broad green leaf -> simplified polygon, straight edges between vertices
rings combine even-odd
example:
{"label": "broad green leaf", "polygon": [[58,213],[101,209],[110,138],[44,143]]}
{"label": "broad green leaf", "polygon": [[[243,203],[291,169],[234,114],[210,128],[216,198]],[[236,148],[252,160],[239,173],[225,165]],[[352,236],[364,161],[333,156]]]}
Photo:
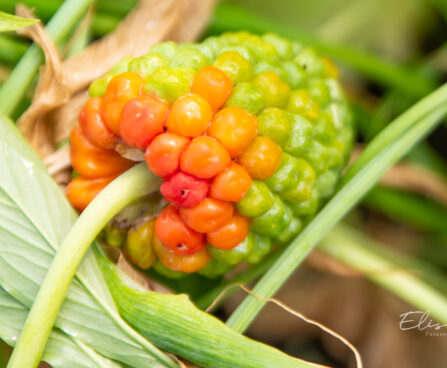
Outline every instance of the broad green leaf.
{"label": "broad green leaf", "polygon": [[[82,343],[57,330],[53,330],[48,341],[45,352],[42,359],[50,364],[54,368],[118,368],[122,365],[111,361],[102,357]],[[0,287],[0,338],[10,345],[14,346],[25,321],[27,314],[29,310],[9,295]]]}
{"label": "broad green leaf", "polygon": [[30,19],[18,17],[10,14],[6,13],[0,11],[0,32],[5,32],[12,31],[27,27],[40,21],[37,19]]}
{"label": "broad green leaf", "polygon": [[[57,248],[70,228],[76,216],[62,192],[48,174],[40,160],[31,150],[11,122],[4,117],[0,117],[0,240],[0,285],[15,299],[26,307],[30,307],[54,255]],[[145,349],[155,349],[152,345],[123,321],[117,312],[102,277],[93,253],[88,252],[72,285],[56,321],[55,326],[89,346],[102,355],[135,367],[166,367],[158,361]]]}

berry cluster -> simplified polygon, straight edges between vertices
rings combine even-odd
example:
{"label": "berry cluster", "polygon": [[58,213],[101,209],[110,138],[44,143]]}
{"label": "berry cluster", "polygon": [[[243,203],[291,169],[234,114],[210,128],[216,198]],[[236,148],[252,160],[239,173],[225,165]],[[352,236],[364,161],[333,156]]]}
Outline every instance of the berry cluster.
{"label": "berry cluster", "polygon": [[91,96],[80,114],[79,124],[70,135],[72,164],[79,176],[68,185],[67,193],[72,204],[81,210],[115,177],[130,167],[134,163],[118,155],[114,148],[121,143],[143,151],[148,168],[164,180],[159,191],[168,203],[155,218],[126,230],[125,251],[129,259],[142,268],[153,266],[161,272],[179,271],[185,273],[197,272],[211,276],[225,271],[228,266],[243,261],[256,263],[271,250],[272,243],[285,243],[297,234],[304,223],[316,212],[319,202],[331,194],[349,151],[352,132],[344,98],[336,79],[336,69],[330,61],[317,57],[313,51],[273,35],[256,36],[242,32],[209,38],[200,44],[176,45],[170,42],[155,46],[143,57],[124,60],[105,76],[92,84],[89,91]]}

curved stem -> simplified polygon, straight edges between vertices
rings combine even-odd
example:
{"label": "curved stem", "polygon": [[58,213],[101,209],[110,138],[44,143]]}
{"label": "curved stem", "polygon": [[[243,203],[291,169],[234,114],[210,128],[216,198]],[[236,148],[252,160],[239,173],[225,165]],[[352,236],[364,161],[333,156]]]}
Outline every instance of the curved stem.
{"label": "curved stem", "polygon": [[[381,177],[385,171],[422,139],[436,126],[447,111],[447,88],[441,88],[444,101],[443,107],[436,105],[432,111],[433,95],[423,100],[427,115],[422,119],[418,119],[411,116],[407,116],[408,121],[406,125],[412,126],[409,130],[403,131],[400,137],[363,166],[339,191],[328,203],[308,226],[291,243],[281,256],[257,284],[253,290],[255,294],[265,299],[271,297],[281,286],[323,237],[357,202]],[[265,303],[251,295],[246,297],[226,322],[229,326],[240,332],[244,331],[263,307]],[[377,138],[382,139],[382,132]]]}
{"label": "curved stem", "polygon": [[140,197],[156,190],[160,184],[160,180],[147,170],[146,164],[142,163],[135,166],[110,183],[91,203],[79,217],[64,240],[51,265],[40,289],[35,299],[19,339],[8,364],[7,368],[30,368],[37,367],[58,313],[75,273],[87,250],[98,234],[108,221],[125,206]]}

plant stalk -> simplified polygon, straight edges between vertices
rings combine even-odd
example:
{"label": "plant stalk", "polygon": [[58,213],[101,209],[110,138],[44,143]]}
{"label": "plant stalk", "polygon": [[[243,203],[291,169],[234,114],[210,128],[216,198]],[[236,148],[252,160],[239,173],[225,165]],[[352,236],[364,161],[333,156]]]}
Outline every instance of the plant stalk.
{"label": "plant stalk", "polygon": [[156,190],[160,184],[160,180],[148,170],[144,163],[140,163],[127,171],[107,186],[91,203],[80,216],[66,236],[49,269],[34,302],[16,346],[7,367],[12,368],[30,368],[37,367],[39,363],[48,338],[58,313],[75,273],[87,250],[98,234],[110,219],[125,206],[138,198]]}
{"label": "plant stalk", "polygon": [[[408,114],[404,126],[412,126],[412,128],[401,133],[400,138],[390,144],[382,151],[364,165],[338,192],[327,204],[307,227],[291,243],[278,260],[261,279],[252,291],[260,297],[265,299],[270,297],[275,293],[310,252],[325,235],[357,202],[380,178],[386,170],[396,162],[418,142],[426,136],[440,121],[447,111],[447,89],[445,85],[437,91],[442,91],[444,102],[442,108],[438,105],[432,106],[438,95],[434,93],[420,102],[427,108],[425,112],[426,117],[422,119],[415,118]],[[240,332],[244,331],[263,307],[264,303],[254,296],[248,295],[226,322],[229,326]],[[376,139],[383,139],[382,132]],[[395,122],[389,126],[394,126]]]}

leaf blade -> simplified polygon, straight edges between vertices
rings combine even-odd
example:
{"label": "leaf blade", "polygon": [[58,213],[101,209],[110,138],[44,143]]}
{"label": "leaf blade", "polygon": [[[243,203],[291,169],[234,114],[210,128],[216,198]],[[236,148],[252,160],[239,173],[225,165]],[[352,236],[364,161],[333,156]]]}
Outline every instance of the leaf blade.
{"label": "leaf blade", "polygon": [[25,18],[17,17],[17,16],[0,11],[0,32],[4,32],[13,31],[30,26],[40,21],[41,20],[35,19]]}

